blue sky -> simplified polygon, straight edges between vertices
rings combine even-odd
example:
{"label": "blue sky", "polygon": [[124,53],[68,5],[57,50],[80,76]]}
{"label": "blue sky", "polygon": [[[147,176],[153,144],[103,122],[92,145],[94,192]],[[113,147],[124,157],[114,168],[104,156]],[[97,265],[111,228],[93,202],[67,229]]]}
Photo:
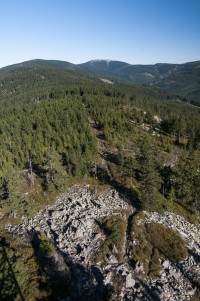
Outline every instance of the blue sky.
{"label": "blue sky", "polygon": [[24,61],[38,58],[43,59],[54,59],[68,61],[74,63],[81,63],[96,58],[119,60],[134,64],[151,64],[159,62],[176,63],[183,63],[189,61],[200,60],[200,0],[0,0],[0,67]]}

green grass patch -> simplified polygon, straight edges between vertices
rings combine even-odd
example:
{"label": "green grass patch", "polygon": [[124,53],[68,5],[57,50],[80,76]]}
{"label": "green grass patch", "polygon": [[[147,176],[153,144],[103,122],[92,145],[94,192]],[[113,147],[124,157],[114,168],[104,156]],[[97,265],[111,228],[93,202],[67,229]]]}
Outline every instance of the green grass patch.
{"label": "green grass patch", "polygon": [[114,217],[110,217],[103,222],[104,231],[110,241],[119,249],[121,246],[125,238],[126,226],[126,222],[119,216],[112,216]]}
{"label": "green grass patch", "polygon": [[149,223],[145,225],[147,237],[149,242],[159,251],[159,253],[164,255],[164,257],[169,259],[170,261],[175,262],[183,260],[188,256],[188,253],[185,241],[183,240],[179,234],[175,231],[160,224],[154,223]]}
{"label": "green grass patch", "polygon": [[151,277],[157,277],[162,267],[161,264],[161,260],[169,259],[172,262],[177,262],[183,260],[188,256],[188,252],[187,247],[185,242],[176,231],[175,231],[157,223],[138,224],[139,219],[143,218],[143,214],[141,212],[138,216],[133,219],[131,233],[133,242],[133,246],[131,252],[131,257],[134,263],[138,261],[143,264],[144,272]]}
{"label": "green grass patch", "polygon": [[126,227],[127,227],[126,223],[121,216],[117,215],[115,216],[107,217],[102,220],[101,225],[101,229],[106,236],[106,238],[102,243],[100,247],[98,252],[95,255],[95,262],[100,262],[106,265],[109,261],[110,256],[114,255],[121,264],[123,262],[124,250],[124,244],[126,233]]}
{"label": "green grass patch", "polygon": [[40,252],[43,257],[48,257],[52,256],[55,251],[55,247],[52,241],[51,242],[49,238],[47,238],[47,236],[42,232],[41,232],[37,234],[39,235],[38,236],[37,240],[38,238],[39,250]]}

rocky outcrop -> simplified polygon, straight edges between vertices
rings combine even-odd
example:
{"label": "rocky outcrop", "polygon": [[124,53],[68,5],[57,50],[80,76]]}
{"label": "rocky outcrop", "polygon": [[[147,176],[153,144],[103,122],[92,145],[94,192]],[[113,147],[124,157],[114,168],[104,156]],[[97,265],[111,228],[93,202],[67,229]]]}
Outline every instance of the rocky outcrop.
{"label": "rocky outcrop", "polygon": [[[200,238],[199,225],[193,225],[186,221],[183,217],[167,212],[163,216],[156,213],[145,213],[143,218],[138,221],[138,228],[142,224],[153,222],[161,224],[177,231],[187,243],[189,255],[185,260],[177,263],[172,263],[169,259],[161,260],[162,268],[158,276],[152,279],[145,274],[142,263],[138,261],[133,265],[130,258],[130,250],[129,246],[133,244],[132,237],[129,232],[131,229],[129,223],[130,217],[134,216],[134,209],[120,196],[116,190],[112,189],[103,193],[92,193],[88,186],[82,187],[75,186],[58,198],[53,206],[49,206],[37,214],[34,218],[28,219],[24,218],[23,223],[15,227],[8,226],[8,230],[14,234],[26,238],[28,233],[32,233],[35,231],[44,232],[49,239],[53,241],[56,247],[57,253],[61,254],[67,263],[70,271],[68,279],[71,292],[68,301],[81,299],[82,300],[167,300],[171,301],[176,300],[190,300],[195,293],[197,288],[200,275],[200,267],[199,263],[200,255]],[[119,250],[112,240],[107,237],[108,233],[103,230],[103,220],[106,218],[111,218],[118,215],[122,220],[126,222],[127,228],[126,234],[122,240],[121,256],[122,260],[119,260]],[[54,255],[54,259],[58,261],[60,256]],[[113,233],[118,236],[118,228]]]}
{"label": "rocky outcrop", "polygon": [[196,286],[199,286],[200,280],[200,225],[198,224],[194,225],[185,220],[183,217],[170,212],[166,212],[163,216],[157,213],[151,213],[145,212],[146,217],[138,223],[148,223],[155,222],[161,224],[178,232],[182,238],[186,241],[189,253],[189,255],[187,259],[178,263],[173,264],[168,260],[163,261],[162,265],[163,269],[160,273],[160,277],[159,280],[147,281],[151,287],[158,288],[160,293],[159,295],[162,300],[181,300],[190,300],[192,295],[194,295],[196,290]]}
{"label": "rocky outcrop", "polygon": [[183,217],[170,212],[165,212],[165,214],[161,215],[157,213],[156,212],[152,213],[145,212],[146,218],[145,218],[139,222],[141,223],[145,223],[156,222],[174,230],[176,230],[187,242],[188,248],[197,255],[200,256],[200,224],[196,224],[196,225],[192,224],[187,221]]}
{"label": "rocky outcrop", "polygon": [[109,216],[118,215],[125,216],[125,210],[132,211],[132,207],[125,203],[115,190],[111,190],[107,193],[98,196],[90,192],[87,187],[74,187],[58,199],[53,207],[48,207],[44,210],[38,213],[34,218],[27,220],[22,224],[12,229],[15,234],[22,234],[28,231],[30,232],[34,229],[38,231],[42,231],[46,234],[48,238],[52,239],[58,248],[67,255],[87,266],[91,263],[91,258],[93,254],[98,248],[99,244],[104,238],[104,233],[100,231],[98,224],[101,218]]}

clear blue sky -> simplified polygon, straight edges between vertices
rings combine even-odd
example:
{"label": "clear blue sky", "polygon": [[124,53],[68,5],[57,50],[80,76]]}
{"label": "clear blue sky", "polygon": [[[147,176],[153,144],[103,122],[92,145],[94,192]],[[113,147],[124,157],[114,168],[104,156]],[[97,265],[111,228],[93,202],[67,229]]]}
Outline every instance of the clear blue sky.
{"label": "clear blue sky", "polygon": [[80,63],[97,58],[119,60],[135,64],[151,64],[159,62],[176,63],[181,63],[189,61],[200,60],[200,0],[0,0],[0,67],[24,61],[38,58],[45,59],[55,59],[67,61],[74,63]]}

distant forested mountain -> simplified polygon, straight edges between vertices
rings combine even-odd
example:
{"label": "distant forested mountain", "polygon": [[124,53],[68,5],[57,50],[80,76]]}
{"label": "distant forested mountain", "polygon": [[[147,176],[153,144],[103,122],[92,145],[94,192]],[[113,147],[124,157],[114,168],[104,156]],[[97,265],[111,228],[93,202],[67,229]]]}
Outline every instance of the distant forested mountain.
{"label": "distant forested mountain", "polygon": [[174,94],[176,94],[186,98],[194,104],[200,102],[200,61],[186,63],[184,64],[170,64],[160,63],[153,65],[131,65],[123,62],[108,60],[92,60],[79,66],[89,71],[100,76],[108,76],[109,78],[128,81],[134,83],[142,83],[151,85],[160,88],[164,89]]}
{"label": "distant forested mountain", "polygon": [[41,60],[38,59],[6,67],[0,69],[0,74],[20,69],[23,67],[29,68],[36,67],[40,68],[45,67],[52,69],[61,69],[64,71],[75,71],[82,75],[86,72],[91,75],[94,75],[100,77],[105,77],[110,80],[128,82],[126,83],[144,84],[156,87],[167,91],[174,95],[179,96],[187,102],[191,102],[192,104],[197,105],[200,103],[200,61],[190,62],[183,64],[174,64],[160,63],[153,65],[132,65],[125,62],[110,60],[101,60],[103,59],[92,60],[82,64],[76,65],[65,61],[47,60]]}

